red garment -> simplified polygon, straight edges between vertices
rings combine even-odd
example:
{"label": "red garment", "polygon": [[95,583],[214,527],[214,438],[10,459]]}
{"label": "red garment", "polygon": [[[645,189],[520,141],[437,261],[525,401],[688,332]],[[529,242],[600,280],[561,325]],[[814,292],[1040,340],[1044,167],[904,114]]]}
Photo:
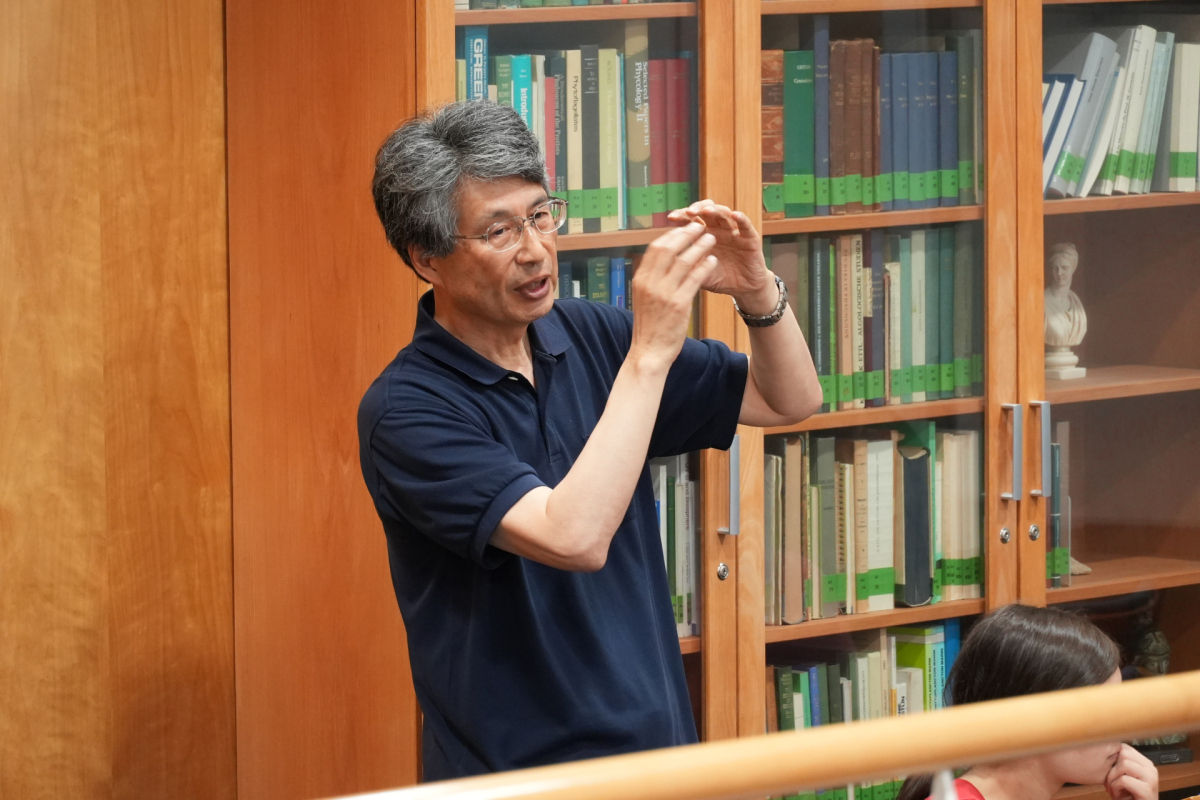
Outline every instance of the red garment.
{"label": "red garment", "polygon": [[[965,780],[958,778],[955,782],[955,787],[960,800],[984,800],[983,796],[972,784]],[[932,796],[926,800],[933,800]]]}

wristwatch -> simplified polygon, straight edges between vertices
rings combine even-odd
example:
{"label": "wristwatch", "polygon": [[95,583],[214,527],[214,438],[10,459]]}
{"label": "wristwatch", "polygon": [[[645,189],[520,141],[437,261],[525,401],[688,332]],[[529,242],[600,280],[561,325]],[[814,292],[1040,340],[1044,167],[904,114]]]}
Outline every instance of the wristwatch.
{"label": "wristwatch", "polygon": [[733,302],[736,310],[748,327],[769,327],[780,321],[787,307],[788,296],[785,285],[779,276],[775,274],[774,278],[779,292],[779,298],[776,308],[768,315],[752,315],[744,313],[738,306],[735,298]]}

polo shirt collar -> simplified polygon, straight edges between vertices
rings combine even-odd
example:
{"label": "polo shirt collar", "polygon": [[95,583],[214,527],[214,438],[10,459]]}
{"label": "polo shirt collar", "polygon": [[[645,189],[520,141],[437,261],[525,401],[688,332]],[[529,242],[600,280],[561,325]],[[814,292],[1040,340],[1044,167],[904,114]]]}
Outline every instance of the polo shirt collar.
{"label": "polo shirt collar", "polygon": [[[416,324],[412,343],[426,355],[484,385],[492,385],[509,375],[511,371],[498,365],[479,354],[449,332],[434,319],[434,293],[431,289],[419,299]],[[569,338],[557,321],[550,319],[551,314],[534,321],[530,327],[530,341],[534,352],[556,357],[562,355],[571,345]]]}

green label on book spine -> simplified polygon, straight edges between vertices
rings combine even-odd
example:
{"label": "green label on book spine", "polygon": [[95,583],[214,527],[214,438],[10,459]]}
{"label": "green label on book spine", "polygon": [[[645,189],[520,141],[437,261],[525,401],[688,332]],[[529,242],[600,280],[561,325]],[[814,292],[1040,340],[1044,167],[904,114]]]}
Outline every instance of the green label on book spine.
{"label": "green label on book spine", "polygon": [[1104,181],[1114,181],[1117,173],[1117,168],[1118,158],[1113,153],[1106,156],[1100,173],[1099,180]]}
{"label": "green label on book spine", "polygon": [[926,173],[925,182],[925,199],[935,199],[941,197],[940,180],[941,171],[933,170]]}
{"label": "green label on book spine", "polygon": [[568,218],[582,219],[584,216],[585,199],[583,190],[571,190],[567,192],[568,208]]}
{"label": "green label on book spine", "polygon": [[[913,391],[913,371],[911,367],[903,367],[899,372],[899,389],[898,393],[904,396],[910,395]],[[894,380],[893,385],[893,394],[897,393],[897,384]]]}
{"label": "green label on book spine", "polygon": [[653,189],[654,213],[664,213],[668,211],[667,192],[667,184],[656,184],[651,187]]}
{"label": "green label on book spine", "polygon": [[953,380],[955,386],[968,386],[972,383],[971,372],[971,359],[967,358],[955,358],[953,365]]}
{"label": "green label on book spine", "polygon": [[803,582],[803,602],[805,610],[813,607],[813,598],[812,591],[813,587],[811,579],[805,579]]}
{"label": "green label on book spine", "polygon": [[984,372],[983,357],[980,353],[972,356],[972,383],[982,383],[984,378]]}
{"label": "green label on book spine", "polygon": [[902,377],[903,369],[893,369],[891,372],[891,382],[892,392],[894,396],[899,396],[903,394]]}
{"label": "green label on book spine", "polygon": [[875,181],[875,201],[881,203],[890,202],[895,199],[894,190],[894,173],[887,173],[876,176]]}
{"label": "green label on book spine", "polygon": [[763,184],[762,188],[763,204],[764,211],[775,213],[784,211],[784,188],[782,184]]}
{"label": "green label on book spine", "polygon": [[785,203],[816,203],[815,177],[811,175],[784,175],[783,194]]}
{"label": "green label on book spine", "polygon": [[927,391],[926,382],[927,371],[925,365],[916,365],[910,368],[912,392],[922,392]]}
{"label": "green label on book spine", "polygon": [[958,173],[959,188],[974,188],[974,163],[970,160],[963,160],[959,162]]}
{"label": "green label on book spine", "polygon": [[877,202],[876,193],[876,178],[869,176],[862,179],[862,201],[864,205],[873,205]]}
{"label": "green label on book spine", "polygon": [[1122,149],[1117,164],[1117,176],[1127,178],[1132,176],[1132,172],[1135,156],[1132,151]]}
{"label": "green label on book spine", "polygon": [[935,602],[940,602],[945,584],[945,577],[944,562],[940,560],[937,563],[932,575],[933,583],[933,589],[932,593]]}
{"label": "green label on book spine", "polygon": [[1172,152],[1170,155],[1170,178],[1189,178],[1197,176],[1197,152]]}
{"label": "green label on book spine", "polygon": [[867,397],[867,381],[865,372],[855,372],[853,375],[853,393],[854,399],[860,399],[865,400]]}
{"label": "green label on book spine", "polygon": [[923,201],[927,198],[926,191],[926,173],[914,172],[909,172],[908,190],[909,188],[908,197],[913,202],[919,202]]}
{"label": "green label on book spine", "polygon": [[584,218],[597,218],[601,216],[600,207],[600,189],[586,189],[581,191],[582,199],[580,216]]}
{"label": "green label on book spine", "polygon": [[1144,179],[1147,161],[1147,154],[1139,152],[1135,156],[1132,177],[1136,180]]}
{"label": "green label on book spine", "polygon": [[[551,197],[557,198],[569,201],[568,192],[564,191],[551,191],[550,194]],[[570,216],[569,207],[568,209],[568,217]]]}
{"label": "green label on book spine", "polygon": [[821,597],[822,603],[846,602],[846,574],[837,574],[822,576]]}
{"label": "green label on book spine", "polygon": [[1079,181],[1082,177],[1083,171],[1085,164],[1085,160],[1077,155],[1070,153],[1064,151],[1055,170],[1056,175],[1069,183]]}
{"label": "green label on book spine", "polygon": [[895,569],[890,568],[877,568],[856,575],[856,590],[859,598],[877,595],[893,595],[895,586]]}
{"label": "green label on book spine", "polygon": [[959,193],[958,170],[940,170],[940,183],[941,197],[957,199]]}
{"label": "green label on book spine", "polygon": [[940,365],[939,373],[940,379],[940,388],[942,392],[953,392],[955,386],[954,363],[944,363]]}
{"label": "green label on book spine", "polygon": [[910,199],[910,176],[908,172],[897,172],[893,174],[894,200],[906,200]]}
{"label": "green label on book spine", "polygon": [[884,371],[880,370],[876,370],[867,373],[867,399],[876,399],[885,397],[885,388]]}
{"label": "green label on book spine", "polygon": [[615,187],[596,189],[600,212],[598,216],[617,216],[619,212],[619,190]]}
{"label": "green label on book spine", "polygon": [[838,387],[838,402],[852,402],[854,398],[854,376],[842,374],[838,376],[839,380]]}
{"label": "green label on book spine", "polygon": [[629,214],[633,216],[645,216],[654,214],[656,210],[655,201],[655,193],[653,185],[648,187],[629,187],[628,192]]}
{"label": "green label on book spine", "polygon": [[817,205],[826,206],[830,205],[831,195],[830,178],[817,178],[815,182],[816,188],[816,201]]}
{"label": "green label on book spine", "polygon": [[1059,547],[1048,550],[1046,557],[1046,578],[1049,579],[1058,576],[1068,575],[1070,570],[1070,557],[1068,548]]}
{"label": "green label on book spine", "polygon": [[672,210],[687,207],[691,202],[691,183],[683,182],[667,184],[667,201],[668,208]]}
{"label": "green label on book spine", "polygon": [[846,187],[846,179],[843,177],[830,178],[830,205],[840,206],[845,204],[847,200]]}
{"label": "green label on book spine", "polygon": [[818,380],[822,390],[824,404],[831,404],[836,402],[836,397],[834,376],[828,375],[819,375]]}
{"label": "green label on book spine", "polygon": [[931,364],[926,366],[926,390],[935,392],[939,390],[941,385],[941,364]]}
{"label": "green label on book spine", "polygon": [[863,198],[863,189],[862,185],[863,181],[861,174],[853,174],[845,176],[845,200],[847,203],[854,202],[862,202]]}

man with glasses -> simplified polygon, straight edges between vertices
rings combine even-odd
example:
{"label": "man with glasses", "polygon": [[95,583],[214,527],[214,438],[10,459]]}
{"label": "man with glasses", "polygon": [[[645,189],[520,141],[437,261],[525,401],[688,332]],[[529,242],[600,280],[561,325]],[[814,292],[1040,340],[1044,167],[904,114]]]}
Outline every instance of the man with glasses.
{"label": "man with glasses", "polygon": [[[672,212],[670,229],[647,247],[632,281],[633,313],[580,299],[557,300],[557,234],[566,217],[566,202],[550,197],[537,141],[513,110],[488,102],[456,103],[408,122],[390,136],[377,155],[373,193],[388,240],[411,269],[433,288],[419,300],[415,336],[367,391],[359,410],[361,469],[385,529],[394,588],[406,627],[415,688],[424,714],[424,777],[433,780],[693,742],[697,740],[669,597],[647,458],[729,446],[737,424],[786,425],[807,417],[820,406],[821,393],[805,343],[780,283],[766,268],[758,235],[745,215],[707,201]],[[701,288],[731,295],[751,330],[752,358],[685,336],[693,301]]]}

